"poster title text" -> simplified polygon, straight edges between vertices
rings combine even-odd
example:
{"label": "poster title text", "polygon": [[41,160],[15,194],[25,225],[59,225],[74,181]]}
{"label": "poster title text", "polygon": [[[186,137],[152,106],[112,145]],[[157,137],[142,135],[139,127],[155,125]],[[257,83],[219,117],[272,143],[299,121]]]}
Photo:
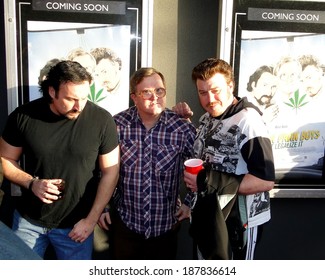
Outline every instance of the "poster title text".
{"label": "poster title text", "polygon": [[253,8],[248,8],[248,20],[255,21],[285,22],[308,23],[325,23],[325,11],[318,11],[296,10],[273,9]]}
{"label": "poster title text", "polygon": [[81,0],[73,1],[61,0],[51,1],[37,0],[33,0],[32,5],[33,3],[33,9],[36,10],[52,12],[56,12],[89,13],[114,14],[125,15],[126,11],[126,1],[103,1]]}
{"label": "poster title text", "polygon": [[271,141],[275,149],[292,148],[302,147],[304,141],[310,141],[320,139],[318,138],[322,135],[321,134],[319,130],[308,130],[304,131],[291,133],[283,133],[276,136],[278,137],[271,137]]}
{"label": "poster title text", "polygon": [[60,10],[79,11],[95,11],[100,12],[98,11],[104,12],[102,11],[108,12],[110,9],[108,4],[100,4],[72,3],[65,3],[51,2],[47,2],[46,5],[45,5],[48,10]]}
{"label": "poster title text", "polygon": [[320,15],[318,14],[304,14],[284,13],[264,12],[262,14],[262,18],[265,20],[277,20],[304,21],[309,21],[318,22],[320,19]]}

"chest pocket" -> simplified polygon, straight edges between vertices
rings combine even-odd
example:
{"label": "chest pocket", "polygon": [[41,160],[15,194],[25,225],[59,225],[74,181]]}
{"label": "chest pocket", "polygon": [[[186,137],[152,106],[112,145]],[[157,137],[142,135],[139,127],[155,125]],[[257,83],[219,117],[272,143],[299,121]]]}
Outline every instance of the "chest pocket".
{"label": "chest pocket", "polygon": [[136,165],[138,157],[138,143],[137,141],[127,140],[122,140],[120,144],[121,152],[121,163],[126,166],[131,167]]}
{"label": "chest pocket", "polygon": [[177,145],[157,145],[155,150],[157,151],[156,161],[156,165],[157,169],[161,172],[173,171],[175,170],[175,166],[179,163],[180,157],[179,159],[180,151],[180,147]]}

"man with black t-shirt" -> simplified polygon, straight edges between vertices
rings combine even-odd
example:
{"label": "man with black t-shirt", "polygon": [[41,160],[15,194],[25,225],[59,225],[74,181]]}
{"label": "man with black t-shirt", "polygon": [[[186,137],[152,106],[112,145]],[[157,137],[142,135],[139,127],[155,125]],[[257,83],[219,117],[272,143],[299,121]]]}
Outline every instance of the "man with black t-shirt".
{"label": "man with black t-shirt", "polygon": [[[105,110],[87,100],[92,80],[91,75],[79,63],[70,61],[61,61],[51,68],[45,80],[41,83],[40,88],[43,93],[43,97],[18,107],[9,117],[1,139],[0,146],[4,175],[7,179],[22,187],[22,199],[14,213],[13,230],[26,244],[43,257],[47,246],[51,243],[56,253],[58,259],[90,259],[92,253],[93,231],[99,217],[110,198],[118,181],[119,167],[119,155],[118,140],[115,122],[109,113]],[[65,188],[62,195],[59,185],[65,181]],[[24,166],[18,165],[20,159]]]}

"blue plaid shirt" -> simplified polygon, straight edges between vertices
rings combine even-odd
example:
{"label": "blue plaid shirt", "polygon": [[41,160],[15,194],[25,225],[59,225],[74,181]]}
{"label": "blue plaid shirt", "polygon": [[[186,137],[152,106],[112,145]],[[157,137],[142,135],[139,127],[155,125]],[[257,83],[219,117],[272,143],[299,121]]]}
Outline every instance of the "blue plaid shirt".
{"label": "blue plaid shirt", "polygon": [[[116,206],[123,221],[130,229],[145,236],[146,238],[158,236],[171,229],[176,222],[175,214],[177,210],[177,200],[179,196],[179,192],[180,180],[183,175],[183,161],[193,155],[193,147],[196,131],[195,127],[190,123],[182,119],[172,111],[168,109],[163,111],[159,120],[153,128],[147,131],[138,115],[136,107],[132,107],[114,116],[117,126],[120,143],[121,153],[121,160],[120,177],[115,197]],[[190,206],[191,193],[188,193],[185,198],[184,204]]]}

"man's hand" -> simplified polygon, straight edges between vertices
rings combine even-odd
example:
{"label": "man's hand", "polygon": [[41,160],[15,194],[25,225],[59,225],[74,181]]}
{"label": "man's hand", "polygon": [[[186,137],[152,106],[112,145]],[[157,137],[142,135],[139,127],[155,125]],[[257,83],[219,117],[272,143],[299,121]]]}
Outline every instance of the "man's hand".
{"label": "man's hand", "polygon": [[186,186],[189,190],[193,192],[197,192],[198,189],[197,184],[197,174],[193,174],[188,172],[185,170],[184,171],[184,181],[186,185]]}
{"label": "man's hand", "polygon": [[82,219],[77,223],[76,223],[71,231],[70,230],[69,237],[76,242],[84,242],[90,235],[93,231],[96,224],[91,223],[86,220],[88,219]]}
{"label": "man's hand", "polygon": [[36,196],[40,199],[43,203],[50,204],[58,200],[61,193],[59,189],[59,185],[62,181],[62,179],[35,179],[31,184],[30,189],[34,194]]}
{"label": "man's hand", "polygon": [[107,226],[111,225],[111,220],[109,212],[106,212],[102,213],[99,219],[98,224],[99,227],[106,230],[109,230],[109,227]]}
{"label": "man's hand", "polygon": [[189,106],[186,102],[178,102],[174,107],[173,105],[172,110],[180,116],[186,119],[188,119],[192,117],[193,116],[193,112]]}
{"label": "man's hand", "polygon": [[183,203],[176,213],[176,218],[177,216],[178,221],[181,221],[185,219],[190,218],[191,213],[191,209],[187,206],[184,204]]}

